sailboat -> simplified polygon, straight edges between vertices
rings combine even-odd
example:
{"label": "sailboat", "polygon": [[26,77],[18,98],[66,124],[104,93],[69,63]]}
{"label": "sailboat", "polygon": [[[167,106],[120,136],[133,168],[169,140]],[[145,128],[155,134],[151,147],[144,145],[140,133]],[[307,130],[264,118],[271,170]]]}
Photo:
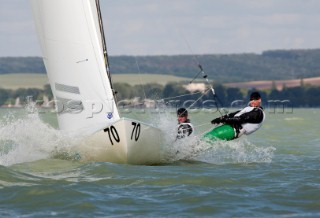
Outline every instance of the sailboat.
{"label": "sailboat", "polygon": [[121,117],[118,110],[110,72],[101,14],[99,0],[30,0],[38,36],[42,51],[43,59],[57,108],[57,116],[59,127],[62,131],[85,137],[85,144],[79,147],[79,153],[88,160],[118,163],[139,164],[153,164],[161,162],[160,148],[163,136],[161,130],[152,125],[136,120]]}

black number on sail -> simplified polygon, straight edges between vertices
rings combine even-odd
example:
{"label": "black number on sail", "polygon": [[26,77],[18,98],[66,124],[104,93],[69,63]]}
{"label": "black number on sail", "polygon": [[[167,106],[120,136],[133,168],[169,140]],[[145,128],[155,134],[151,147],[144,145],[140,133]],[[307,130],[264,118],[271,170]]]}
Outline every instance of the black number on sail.
{"label": "black number on sail", "polygon": [[131,136],[131,140],[133,139],[133,135],[136,142],[138,140],[140,135],[141,127],[140,123],[132,122],[133,127],[134,125]]}
{"label": "black number on sail", "polygon": [[[120,142],[120,138],[116,129],[114,126],[110,126],[110,129],[109,127],[105,129],[104,128],[104,132],[108,132],[108,134],[110,141],[112,145],[114,144],[112,138],[116,141],[116,142]],[[112,134],[112,137],[111,136]]]}

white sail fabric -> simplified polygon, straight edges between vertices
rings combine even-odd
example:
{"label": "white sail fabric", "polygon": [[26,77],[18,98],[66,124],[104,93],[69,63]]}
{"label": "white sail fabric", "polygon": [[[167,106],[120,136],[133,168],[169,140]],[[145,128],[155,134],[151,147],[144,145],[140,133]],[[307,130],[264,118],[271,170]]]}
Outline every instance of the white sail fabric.
{"label": "white sail fabric", "polygon": [[119,114],[115,102],[108,76],[106,70],[106,65],[103,52],[102,40],[99,24],[97,9],[95,0],[30,0],[38,34],[41,44],[44,62],[52,90],[55,98],[58,111],[58,120],[60,129],[69,131],[86,132],[94,132],[119,119]]}

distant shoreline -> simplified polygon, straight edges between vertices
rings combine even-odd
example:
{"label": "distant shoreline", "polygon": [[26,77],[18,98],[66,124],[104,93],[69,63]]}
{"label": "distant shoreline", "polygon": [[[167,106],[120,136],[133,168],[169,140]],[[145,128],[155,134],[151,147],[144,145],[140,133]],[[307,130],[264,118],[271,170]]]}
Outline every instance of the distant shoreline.
{"label": "distant shoreline", "polygon": [[[146,56],[109,56],[109,64],[112,75],[119,75],[136,73],[142,75],[164,75],[188,78],[193,78],[200,70],[198,66],[200,63],[209,79],[223,83],[233,83],[255,81],[262,81],[285,80],[316,77],[320,76],[320,49],[297,49],[295,50],[275,50],[265,51],[260,54],[249,53],[237,54],[208,54],[186,55],[168,55]],[[0,75],[14,73],[34,73],[45,74],[46,70],[43,61],[41,57],[0,57]]]}
{"label": "distant shoreline", "polygon": [[[320,86],[320,77],[313,77],[309,78],[286,80],[274,80],[252,81],[248,82],[226,83],[221,83],[226,87],[230,88],[251,89],[253,88],[261,90],[270,90],[274,88],[281,91],[285,87],[297,87],[301,85],[301,83],[304,85],[316,86]],[[0,75],[0,88],[15,90],[21,88],[37,88],[42,89],[47,84],[49,84],[48,79],[46,74],[20,73],[15,73],[13,74],[4,74]],[[178,77],[169,75],[151,74],[113,74],[112,77],[114,83],[127,83],[131,85],[135,85],[150,84],[154,83],[162,85],[165,85],[169,83],[189,82],[191,78],[182,77]],[[201,83],[203,81],[197,80]]]}
{"label": "distant shoreline", "polygon": [[262,81],[252,81],[248,82],[230,83],[224,83],[223,85],[227,87],[242,88],[250,89],[255,88],[261,90],[269,90],[275,88],[280,91],[281,90],[285,87],[287,88],[292,87],[296,87],[301,86],[301,82],[304,85],[316,86],[320,86],[320,77],[313,77],[311,78],[296,79],[290,80],[280,80],[270,81],[272,80],[266,81],[268,80]]}

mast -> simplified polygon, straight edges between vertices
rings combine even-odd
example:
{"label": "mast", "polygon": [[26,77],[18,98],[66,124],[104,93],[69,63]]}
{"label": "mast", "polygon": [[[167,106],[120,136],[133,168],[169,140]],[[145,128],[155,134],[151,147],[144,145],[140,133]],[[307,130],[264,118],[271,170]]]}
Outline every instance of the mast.
{"label": "mast", "polygon": [[115,89],[114,91],[111,75],[109,65],[109,61],[108,56],[106,43],[105,36],[104,32],[103,23],[100,6],[100,0],[96,0],[96,5],[99,22],[100,31],[102,42],[103,52],[106,68],[107,75],[110,83],[111,88],[113,91],[113,96],[116,97],[115,94]]}

